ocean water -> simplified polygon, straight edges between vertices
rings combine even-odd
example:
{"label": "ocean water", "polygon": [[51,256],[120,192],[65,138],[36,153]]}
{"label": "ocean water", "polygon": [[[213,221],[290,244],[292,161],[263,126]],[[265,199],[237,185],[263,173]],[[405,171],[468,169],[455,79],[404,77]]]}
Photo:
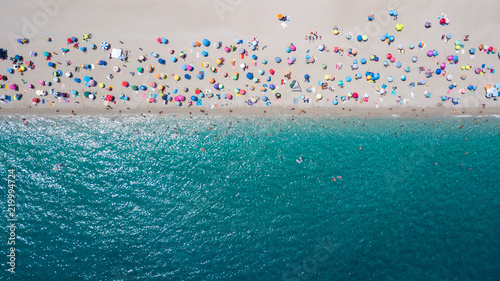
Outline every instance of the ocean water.
{"label": "ocean water", "polygon": [[500,119],[493,117],[483,119],[461,118],[407,120],[398,118],[378,119],[297,118],[285,117],[181,117],[163,116],[152,118],[123,117],[48,117],[28,118],[29,123],[26,127],[17,115],[0,117],[0,194],[2,225],[7,225],[7,175],[10,168],[16,176],[16,274],[8,272],[8,231],[4,226],[0,238],[1,280],[395,280],[500,280]]}

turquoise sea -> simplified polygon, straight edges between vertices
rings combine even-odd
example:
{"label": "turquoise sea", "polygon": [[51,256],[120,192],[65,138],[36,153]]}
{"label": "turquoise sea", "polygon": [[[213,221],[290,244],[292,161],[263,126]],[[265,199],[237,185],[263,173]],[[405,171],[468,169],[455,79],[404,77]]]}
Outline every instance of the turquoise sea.
{"label": "turquoise sea", "polygon": [[[183,117],[161,116],[146,118],[118,116],[96,117],[28,117],[28,125],[24,125],[19,116],[0,116],[0,211],[3,225],[0,237],[0,280],[404,280],[500,280],[500,119],[492,116],[487,118],[407,119],[396,118],[374,119],[263,117]],[[8,175],[10,169],[15,175],[16,207],[16,274],[8,272]]]}

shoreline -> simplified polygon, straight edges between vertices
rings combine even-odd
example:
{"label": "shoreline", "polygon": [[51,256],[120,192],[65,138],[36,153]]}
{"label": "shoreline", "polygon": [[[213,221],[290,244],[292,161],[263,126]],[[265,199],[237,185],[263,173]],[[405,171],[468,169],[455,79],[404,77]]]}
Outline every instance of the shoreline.
{"label": "shoreline", "polygon": [[257,108],[253,108],[249,110],[246,108],[223,108],[210,109],[188,108],[175,108],[167,110],[161,110],[161,108],[136,108],[118,111],[114,110],[107,110],[104,108],[66,109],[32,109],[28,112],[20,112],[16,109],[0,109],[0,117],[11,116],[29,117],[42,116],[119,116],[127,117],[140,116],[188,116],[251,117],[298,117],[357,118],[386,118],[393,119],[397,118],[406,119],[437,118],[455,118],[472,117],[470,118],[500,117],[499,111],[495,108],[478,109],[476,108],[463,108],[452,113],[448,108],[417,108],[411,109],[408,113],[408,108],[393,108],[390,110],[386,108],[380,108],[376,110],[361,108],[340,108],[333,110],[330,108],[320,108],[308,109],[301,111],[301,109],[290,110],[286,108],[271,108],[267,109]]}

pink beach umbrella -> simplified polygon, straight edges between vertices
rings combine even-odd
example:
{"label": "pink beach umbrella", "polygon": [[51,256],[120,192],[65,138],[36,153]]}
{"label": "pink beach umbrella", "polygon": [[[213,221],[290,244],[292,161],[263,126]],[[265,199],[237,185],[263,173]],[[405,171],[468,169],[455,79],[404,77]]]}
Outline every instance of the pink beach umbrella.
{"label": "pink beach umbrella", "polygon": [[174,99],[174,101],[180,101],[180,96],[175,96]]}
{"label": "pink beach umbrella", "polygon": [[27,85],[29,89],[33,89],[34,87],[34,85],[30,84]]}
{"label": "pink beach umbrella", "polygon": [[434,56],[433,55],[433,51],[431,50],[430,50],[427,52],[427,56],[430,57]]}
{"label": "pink beach umbrella", "polygon": [[89,86],[94,86],[95,84],[95,80],[90,80],[88,83]]}
{"label": "pink beach umbrella", "polygon": [[390,62],[393,62],[391,63],[395,62],[395,57],[391,57],[390,60]]}
{"label": "pink beach umbrella", "polygon": [[291,52],[292,51],[296,51],[296,49],[295,45],[292,44],[290,47]]}
{"label": "pink beach umbrella", "polygon": [[181,95],[180,97],[180,101],[185,101],[185,96]]}
{"label": "pink beach umbrella", "polygon": [[12,90],[14,90],[18,87],[17,86],[16,84],[12,84],[12,86],[11,84],[9,88]]}
{"label": "pink beach umbrella", "polygon": [[44,86],[45,85],[45,81],[40,80],[39,83],[40,85]]}
{"label": "pink beach umbrella", "polygon": [[186,69],[189,71],[193,70],[193,66],[192,65],[188,65],[187,64]]}
{"label": "pink beach umbrella", "polygon": [[230,52],[230,48],[227,46],[223,49],[228,53]]}
{"label": "pink beach umbrella", "polygon": [[293,60],[292,59],[288,59],[288,64],[293,64]]}
{"label": "pink beach umbrella", "polygon": [[169,48],[167,51],[168,53],[173,54],[174,52],[175,51]]}
{"label": "pink beach umbrella", "polygon": [[445,69],[446,65],[445,61],[444,63],[443,61],[440,66],[442,68],[440,69]]}

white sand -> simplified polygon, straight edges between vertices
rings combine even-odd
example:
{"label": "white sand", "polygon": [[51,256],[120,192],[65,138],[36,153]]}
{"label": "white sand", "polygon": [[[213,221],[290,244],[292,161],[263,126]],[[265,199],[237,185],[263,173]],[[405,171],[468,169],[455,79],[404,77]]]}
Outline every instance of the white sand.
{"label": "white sand", "polygon": [[[228,0],[206,1],[61,1],[52,0],[40,5],[38,1],[19,1],[3,4],[4,35],[0,40],[0,46],[8,50],[9,56],[22,55],[36,64],[36,70],[29,70],[22,76],[18,73],[6,74],[5,69],[13,66],[10,60],[0,61],[0,73],[8,77],[6,84],[20,84],[20,93],[27,91],[22,100],[0,105],[0,112],[27,114],[76,111],[80,114],[106,112],[101,96],[111,93],[117,100],[109,112],[186,112],[204,110],[208,112],[225,113],[231,110],[239,114],[259,114],[265,112],[272,114],[288,114],[302,110],[316,114],[390,114],[411,115],[424,109],[435,114],[463,113],[468,114],[490,113],[498,115],[499,103],[485,97],[484,85],[500,83],[498,74],[475,75],[472,69],[484,64],[499,68],[498,55],[477,51],[480,44],[499,47],[500,43],[494,32],[500,28],[495,11],[499,4],[488,1],[459,1],[455,5],[442,1],[371,1],[360,0],[334,3],[330,1],[254,1]],[[147,85],[151,80],[168,87],[165,93],[189,87],[189,92],[185,96],[189,99],[196,88],[214,90],[208,81],[211,76],[226,87],[222,91],[213,92],[234,94],[235,87],[248,90],[245,96],[235,96],[233,101],[203,98],[203,106],[188,107],[187,101],[180,109],[172,102],[165,106],[157,91],[135,92],[120,85],[124,79],[132,85]],[[77,77],[92,76],[96,81],[114,87],[111,92],[95,87],[90,88],[65,77],[51,87],[40,87],[38,80],[53,81],[52,71],[42,55],[44,51],[57,52],[51,61],[62,63],[56,67],[64,72],[71,71]],[[437,62],[443,62],[448,55],[458,55],[460,59],[457,65],[451,66],[447,63],[446,70],[455,77],[449,82],[443,76],[427,78],[416,70],[419,65],[434,70],[439,66],[425,54],[434,49],[438,51]],[[250,65],[249,70],[264,81],[270,68],[276,70],[271,82],[279,87],[282,98],[277,102],[272,92],[262,93],[258,90],[263,83],[256,84],[245,78],[245,73],[238,66],[243,62]],[[59,102],[50,95],[46,97],[54,105],[44,104],[29,107],[37,89],[51,89],[62,92],[80,91],[80,97],[70,97],[69,103]],[[67,47],[66,38],[74,36],[81,40],[84,33],[94,34],[90,42],[81,42],[80,46],[98,45],[98,49],[84,53],[72,47],[65,56],[60,49]],[[107,58],[110,52],[99,49],[102,41],[107,41],[113,46],[131,51],[130,61],[126,63]],[[229,54],[212,46],[220,40],[224,46],[235,45],[235,38],[243,39],[244,43],[237,48],[245,47],[249,55],[241,61],[238,50]],[[352,100],[334,106],[331,101],[336,97],[345,96],[350,92],[370,95],[368,103]],[[279,85],[286,69],[292,71],[292,79],[301,83],[302,93],[292,92],[287,85]],[[84,63],[96,63],[100,58],[109,62],[106,67],[74,73],[74,66]],[[146,68],[150,63],[156,67],[154,73],[131,77],[128,73],[140,66]],[[202,62],[208,62],[212,67],[220,56],[227,61],[215,74],[200,66]],[[358,49],[357,57],[341,56],[333,52],[334,46]],[[321,90],[317,80],[324,81],[324,74],[334,75],[336,80],[329,83],[336,91]],[[264,96],[271,97],[271,105],[267,106],[261,101],[251,107],[245,104],[245,99]],[[187,53],[187,58],[176,63],[170,62],[169,48]],[[367,83],[364,75],[365,71],[379,72],[381,77],[377,83]],[[389,52],[403,65],[398,69],[395,62],[385,69],[382,63]],[[313,42],[305,41],[303,36],[311,30],[317,31],[323,40]],[[368,62],[356,71],[350,69],[353,59],[368,58]],[[202,41],[205,37],[211,41],[211,47],[191,48],[191,41]],[[380,41],[380,37],[387,32],[396,37],[395,42],[389,45]],[[479,86],[474,97],[469,91],[463,95],[457,91],[469,85]],[[147,104],[141,93],[158,95],[158,103]],[[437,19],[443,12],[451,19],[450,25],[440,26]],[[83,91],[97,91],[98,98],[93,102],[83,97]],[[247,45],[255,36],[260,42],[258,51],[250,51]],[[451,101],[441,102],[440,95],[460,98],[459,105],[454,106]],[[158,52],[167,62],[165,66],[159,64],[151,55],[152,50]],[[311,97],[311,103],[292,104],[301,94]],[[290,17],[284,29],[275,16],[279,13]],[[170,74],[178,74],[182,77],[187,72],[194,78],[176,82]],[[383,84],[388,85],[388,94],[382,97],[374,90]],[[181,70],[182,63],[192,63],[196,68],[191,73]],[[342,89],[336,83],[349,75],[354,78]],[[422,40],[427,46],[422,50],[409,50],[409,44],[417,45]],[[313,64],[305,64],[306,50],[318,60]],[[423,79],[427,80],[428,86],[408,87],[410,82],[417,82]],[[368,42],[357,43],[355,37],[359,34],[368,34]],[[332,32],[333,25],[341,26],[343,34],[335,37]],[[388,14],[391,8],[399,13],[397,22],[391,19]],[[117,97],[123,92],[132,100],[123,104]],[[31,43],[23,45],[13,42],[18,38],[27,37]],[[457,52],[454,47],[455,40],[461,40],[465,47]],[[287,55],[285,49],[292,42],[298,50]],[[166,37],[170,42],[165,45],[156,43],[156,37]],[[441,40],[441,35],[451,33],[453,38],[447,43]],[[165,80],[155,79],[156,73],[165,73],[170,76]],[[297,59],[295,65],[287,66],[286,59],[293,56]],[[199,70],[205,71],[205,80],[199,80],[195,77]],[[0,94],[15,96],[16,91],[1,89]],[[331,51],[321,53],[316,48],[322,43]],[[315,94],[305,93],[306,86],[314,86],[316,90]],[[403,32],[397,32],[394,27],[398,22],[404,24]],[[27,84],[20,83],[21,78],[34,85],[36,89],[27,89]],[[380,57],[380,62],[369,61],[370,53]],[[252,66],[252,54],[258,55],[258,66]],[[143,63],[136,61],[140,55],[146,55],[149,60]],[[469,58],[469,48],[477,48],[476,56]],[[236,70],[241,78],[234,82],[230,77]],[[400,54],[397,50],[399,43],[405,46],[405,54]],[[458,86],[447,94],[449,84],[456,82]],[[461,70],[460,65],[471,64],[472,70]],[[347,41],[345,33],[353,31],[354,38]],[[38,58],[29,58],[30,51],[38,51]],[[112,69],[115,65],[121,68],[122,74],[114,73]],[[313,100],[318,92],[325,97],[320,101]],[[284,60],[279,65],[273,61],[278,55]],[[430,99],[424,98],[424,90],[433,93]],[[375,13],[375,20],[369,23],[366,17]],[[425,21],[432,22],[432,28],[424,29]],[[311,76],[310,83],[303,82],[306,73]],[[256,72],[261,68],[267,71],[263,77]],[[357,72],[364,74],[362,79],[354,80]],[[411,63],[411,56],[418,56],[419,62]],[[335,70],[336,63],[343,63],[342,70]],[[386,82],[389,74],[395,78],[393,83]],[[200,56],[203,50],[210,52],[207,58]],[[244,84],[254,85],[257,90],[251,91]],[[391,87],[397,87],[397,95],[391,95]],[[236,69],[228,62],[232,59],[236,60]],[[398,105],[399,96],[408,102]],[[106,75],[115,74],[115,78],[108,81]],[[407,74],[403,71],[408,65],[412,71]],[[407,76],[405,83],[399,79],[402,74]],[[468,42],[463,42],[465,34],[470,34]],[[46,36],[52,36],[53,42],[46,42]],[[66,67],[66,60],[72,61],[73,66]],[[462,74],[468,75],[465,81],[459,79]],[[223,78],[224,71],[230,73],[228,78]],[[323,63],[329,67],[325,70],[320,67]],[[260,63],[267,58],[267,66]],[[209,105],[219,106],[212,110]]]}

